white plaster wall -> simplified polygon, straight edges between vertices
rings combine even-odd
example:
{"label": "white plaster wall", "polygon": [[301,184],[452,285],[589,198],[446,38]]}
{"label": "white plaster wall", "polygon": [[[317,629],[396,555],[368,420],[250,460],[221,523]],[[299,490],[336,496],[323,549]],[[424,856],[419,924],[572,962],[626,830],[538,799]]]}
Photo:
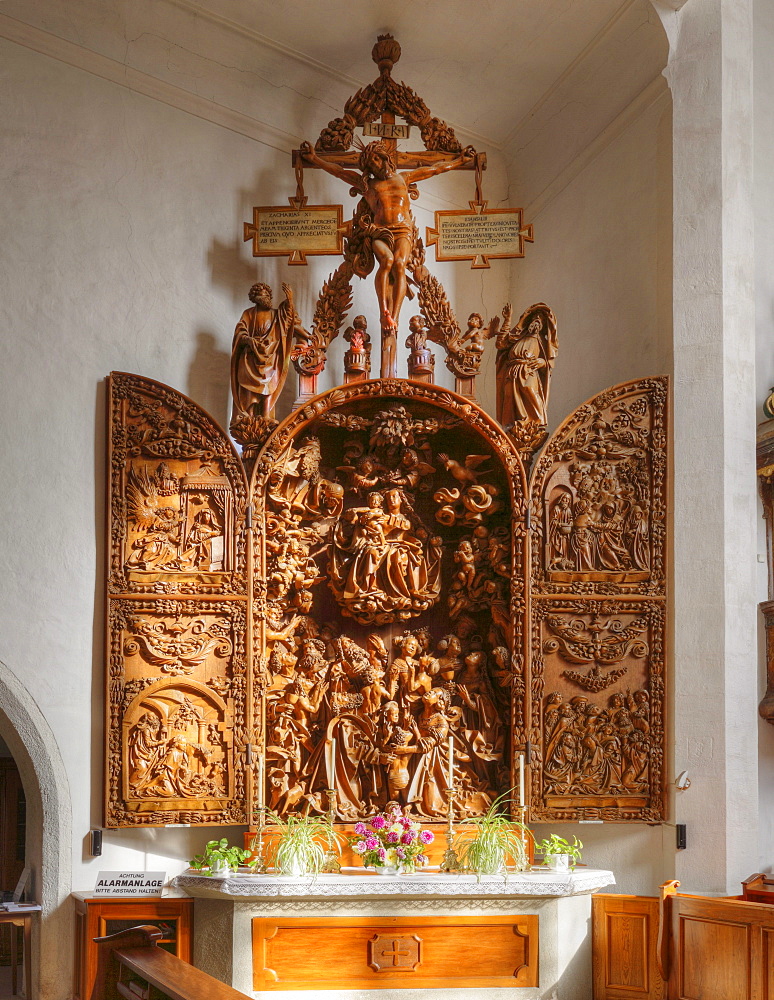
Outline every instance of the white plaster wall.
{"label": "white plaster wall", "polygon": [[[278,290],[283,279],[296,288],[298,309],[309,324],[319,286],[336,264],[335,258],[312,259],[308,268],[288,268],[284,260],[255,262],[240,235],[253,204],[283,203],[296,186],[288,154],[10,42],[0,41],[0,115],[5,135],[0,180],[0,216],[5,220],[0,262],[5,287],[0,302],[0,458],[4,481],[0,490],[0,657],[34,696],[61,749],[72,795],[73,837],[73,890],[92,889],[98,870],[136,867],[178,872],[214,831],[148,830],[106,832],[101,859],[87,857],[87,831],[101,823],[102,775],[103,606],[105,449],[105,375],[113,369],[134,372],[177,387],[227,424],[230,342],[250,284],[260,275]],[[472,273],[465,264],[437,268],[461,316],[505,299],[507,269]],[[465,206],[473,191],[473,174],[431,180],[432,194],[419,199],[417,214],[423,233],[436,208]],[[353,202],[343,184],[307,170],[306,186],[312,200]],[[487,193],[494,204],[505,191],[504,171],[495,152],[487,176]],[[376,329],[372,284],[357,288],[354,310],[366,312]],[[403,327],[416,309],[406,302]],[[441,363],[442,381],[452,382]]]}
{"label": "white plaster wall", "polygon": [[[774,382],[774,223],[774,69],[771,62],[771,53],[774,46],[774,6],[767,0],[757,0],[754,9],[754,77],[755,97],[754,110],[756,293],[756,420],[764,419],[761,406]],[[759,834],[760,852],[759,871],[774,871],[774,726],[759,719]],[[757,586],[759,602],[767,599],[766,544],[764,523],[761,516],[758,533],[758,548],[759,556]],[[762,618],[759,618],[760,692],[761,698],[766,688],[764,632]]]}
{"label": "white plaster wall", "polygon": [[[152,830],[107,832],[101,860],[86,857],[86,834],[100,824],[102,770],[104,375],[111,370],[131,371],[158,379],[186,392],[224,423],[228,414],[228,360],[232,328],[246,302],[245,291],[259,273],[275,286],[289,276],[303,316],[310,318],[317,289],[335,262],[319,258],[306,269],[290,269],[281,261],[254,262],[239,235],[254,203],[281,202],[293,189],[287,154],[5,41],[0,46],[2,117],[8,137],[0,195],[7,236],[0,251],[7,291],[2,300],[0,355],[3,489],[0,496],[0,550],[6,584],[0,598],[0,656],[33,693],[61,747],[73,797],[73,889],[92,888],[97,870],[136,866],[178,871],[209,835],[209,831]],[[495,261],[490,272],[472,272],[463,264],[437,267],[461,318],[474,309],[491,314],[509,297],[517,309],[543,298],[559,316],[561,350],[552,392],[552,423],[594,392],[622,379],[669,371],[669,284],[669,123],[668,100],[651,105],[535,216],[536,242],[511,268]],[[616,869],[622,891],[652,892],[658,881],[659,829],[583,827],[590,864]],[[439,177],[416,208],[422,228],[433,220],[429,210],[466,204],[472,177]],[[350,200],[335,181],[307,171],[306,187],[313,200]],[[485,190],[491,204],[504,204],[504,172],[497,154],[490,153]],[[358,287],[354,309],[374,316],[371,288]],[[493,373],[488,369],[481,383],[485,400],[493,400]]]}
{"label": "white plaster wall", "polygon": [[[526,218],[535,225],[535,241],[524,260],[514,262],[512,273],[514,305],[518,312],[534,301],[547,301],[557,314],[560,349],[551,386],[549,421],[552,430],[580,403],[610,385],[640,376],[672,374],[671,231],[671,103],[665,85],[660,95],[631,120],[608,144],[601,143],[592,160],[533,216],[527,208]],[[576,835],[585,843],[584,862],[593,867],[610,868],[616,873],[617,892],[653,895],[659,884],[672,875],[669,858],[674,854],[675,833],[672,826],[572,824],[549,826],[564,836]],[[535,829],[541,837],[549,827],[540,825]]]}

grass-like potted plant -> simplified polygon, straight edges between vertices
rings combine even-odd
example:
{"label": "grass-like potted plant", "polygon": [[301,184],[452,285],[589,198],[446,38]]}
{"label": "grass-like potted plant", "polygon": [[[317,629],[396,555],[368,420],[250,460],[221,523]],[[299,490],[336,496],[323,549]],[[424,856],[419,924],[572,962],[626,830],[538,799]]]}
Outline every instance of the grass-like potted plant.
{"label": "grass-like potted plant", "polygon": [[209,869],[209,875],[215,875],[226,874],[230,871],[235,870],[250,857],[251,851],[230,845],[226,837],[219,840],[212,840],[207,843],[203,854],[194,856],[189,863],[191,869],[198,870]]}
{"label": "grass-like potted plant", "polygon": [[291,813],[284,819],[275,814],[270,813],[268,817],[270,822],[276,825],[278,838],[271,857],[271,864],[282,874],[296,876],[319,874],[325,860],[326,849],[340,843],[340,838],[325,819],[319,816],[311,816],[307,813]]}
{"label": "grass-like potted plant", "polygon": [[551,834],[549,838],[536,842],[535,847],[536,852],[543,855],[543,864],[557,872],[567,872],[573,870],[576,864],[580,862],[583,843],[573,836],[573,843],[555,834]]}
{"label": "grass-like potted plant", "polygon": [[497,798],[482,816],[464,819],[460,825],[455,847],[461,867],[479,875],[506,872],[509,866],[516,871],[527,869],[529,862],[527,846],[531,833],[525,825],[509,818],[505,810],[510,801],[507,792]]}

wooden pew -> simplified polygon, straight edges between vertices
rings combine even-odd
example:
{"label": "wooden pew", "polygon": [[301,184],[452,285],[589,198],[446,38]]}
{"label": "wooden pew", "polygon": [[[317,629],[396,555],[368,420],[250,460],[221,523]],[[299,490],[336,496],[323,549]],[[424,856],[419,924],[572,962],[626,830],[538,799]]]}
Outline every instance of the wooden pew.
{"label": "wooden pew", "polygon": [[742,899],[754,902],[765,903],[770,905],[774,904],[774,879],[768,878],[765,873],[757,873],[750,876],[742,882]]}
{"label": "wooden pew", "polygon": [[774,996],[774,909],[770,904],[750,902],[732,898],[716,898],[678,894],[679,881],[672,881],[661,887],[661,910],[659,930],[658,957],[662,978],[667,982],[667,1000],[688,1000],[699,997],[703,1000],[756,1000]]}
{"label": "wooden pew", "polygon": [[157,946],[162,933],[157,927],[143,925],[93,940],[98,946],[98,971],[90,1000],[246,1000],[246,995],[218,981]]}
{"label": "wooden pew", "polygon": [[680,883],[672,880],[661,887],[661,899],[610,894],[594,896],[592,904],[592,939],[594,1000],[732,1000],[774,1000],[774,906],[769,902],[754,902],[735,897],[704,897],[677,893]]}

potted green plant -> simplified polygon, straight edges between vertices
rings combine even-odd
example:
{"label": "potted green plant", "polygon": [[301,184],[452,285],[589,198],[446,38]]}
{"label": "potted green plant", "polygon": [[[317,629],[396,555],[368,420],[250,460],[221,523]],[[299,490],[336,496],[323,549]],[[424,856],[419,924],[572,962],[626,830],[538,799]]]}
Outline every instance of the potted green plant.
{"label": "potted green plant", "polygon": [[212,840],[207,843],[203,854],[194,856],[189,863],[190,868],[196,870],[209,869],[209,875],[224,874],[236,869],[251,856],[251,851],[230,845],[226,837],[219,840]]}
{"label": "potted green plant", "polygon": [[269,821],[277,826],[278,839],[271,857],[271,863],[281,874],[299,876],[319,873],[325,860],[326,849],[340,843],[340,838],[323,817],[311,816],[307,813],[303,814],[290,814],[284,819],[275,814],[269,813]]}
{"label": "potted green plant", "polygon": [[536,852],[543,855],[543,864],[557,872],[567,872],[574,869],[575,865],[580,861],[583,844],[573,835],[573,843],[555,834],[551,834],[549,838],[536,842],[535,847]]}
{"label": "potted green plant", "polygon": [[507,871],[509,863],[514,870],[523,870],[528,867],[527,843],[532,834],[525,825],[508,817],[504,809],[510,801],[507,792],[497,798],[482,816],[464,819],[461,823],[455,847],[461,867],[477,874],[495,874]]}

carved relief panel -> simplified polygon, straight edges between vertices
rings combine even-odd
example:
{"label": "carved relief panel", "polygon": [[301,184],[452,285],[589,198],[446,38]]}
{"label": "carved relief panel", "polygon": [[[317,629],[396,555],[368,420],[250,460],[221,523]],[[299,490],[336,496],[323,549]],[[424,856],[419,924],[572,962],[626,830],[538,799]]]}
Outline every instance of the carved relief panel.
{"label": "carved relief panel", "polygon": [[664,596],[665,588],[666,474],[666,378],[655,378],[620,384],[579,407],[557,430],[539,456],[532,478],[533,515],[532,552],[532,588],[538,595],[562,592]]}
{"label": "carved relief panel", "polygon": [[226,435],[203,410],[167,386],[134,375],[114,374],[111,378],[111,428],[110,591],[114,593],[179,593],[194,594],[245,593],[245,539],[243,525],[246,494],[241,463]]}
{"label": "carved relief panel", "polygon": [[339,820],[352,820],[395,799],[431,820],[445,817],[450,772],[461,789],[460,810],[466,815],[479,813],[512,784],[513,746],[524,739],[523,727],[514,732],[510,709],[516,660],[521,665],[525,634],[524,473],[514,449],[503,433],[479,409],[436,387],[386,381],[357,384],[336,390],[299,411],[269,440],[251,485],[257,518],[265,518],[266,535],[256,539],[256,635],[261,643],[266,741],[267,806],[282,813],[309,806],[320,813],[327,808],[326,788],[336,789]]}
{"label": "carved relief panel", "polygon": [[245,528],[246,485],[239,461],[223,432],[195,405],[167,387],[135,376],[113,375],[110,385],[110,448],[111,492],[109,512],[109,667],[107,715],[106,826],[153,825],[182,822],[231,823],[246,822],[245,723],[248,713],[247,599]]}
{"label": "carved relief panel", "polygon": [[661,602],[628,602],[612,600],[540,600],[533,603],[533,713],[542,752],[532,756],[533,819],[659,820],[664,807],[663,796],[664,609]]}
{"label": "carved relief panel", "polygon": [[660,821],[665,817],[663,761],[664,735],[664,671],[666,455],[666,379],[655,378],[618,385],[583,405],[559,427],[541,454],[532,476],[532,620],[530,732],[534,747],[531,772],[531,818],[539,821],[586,819]]}

